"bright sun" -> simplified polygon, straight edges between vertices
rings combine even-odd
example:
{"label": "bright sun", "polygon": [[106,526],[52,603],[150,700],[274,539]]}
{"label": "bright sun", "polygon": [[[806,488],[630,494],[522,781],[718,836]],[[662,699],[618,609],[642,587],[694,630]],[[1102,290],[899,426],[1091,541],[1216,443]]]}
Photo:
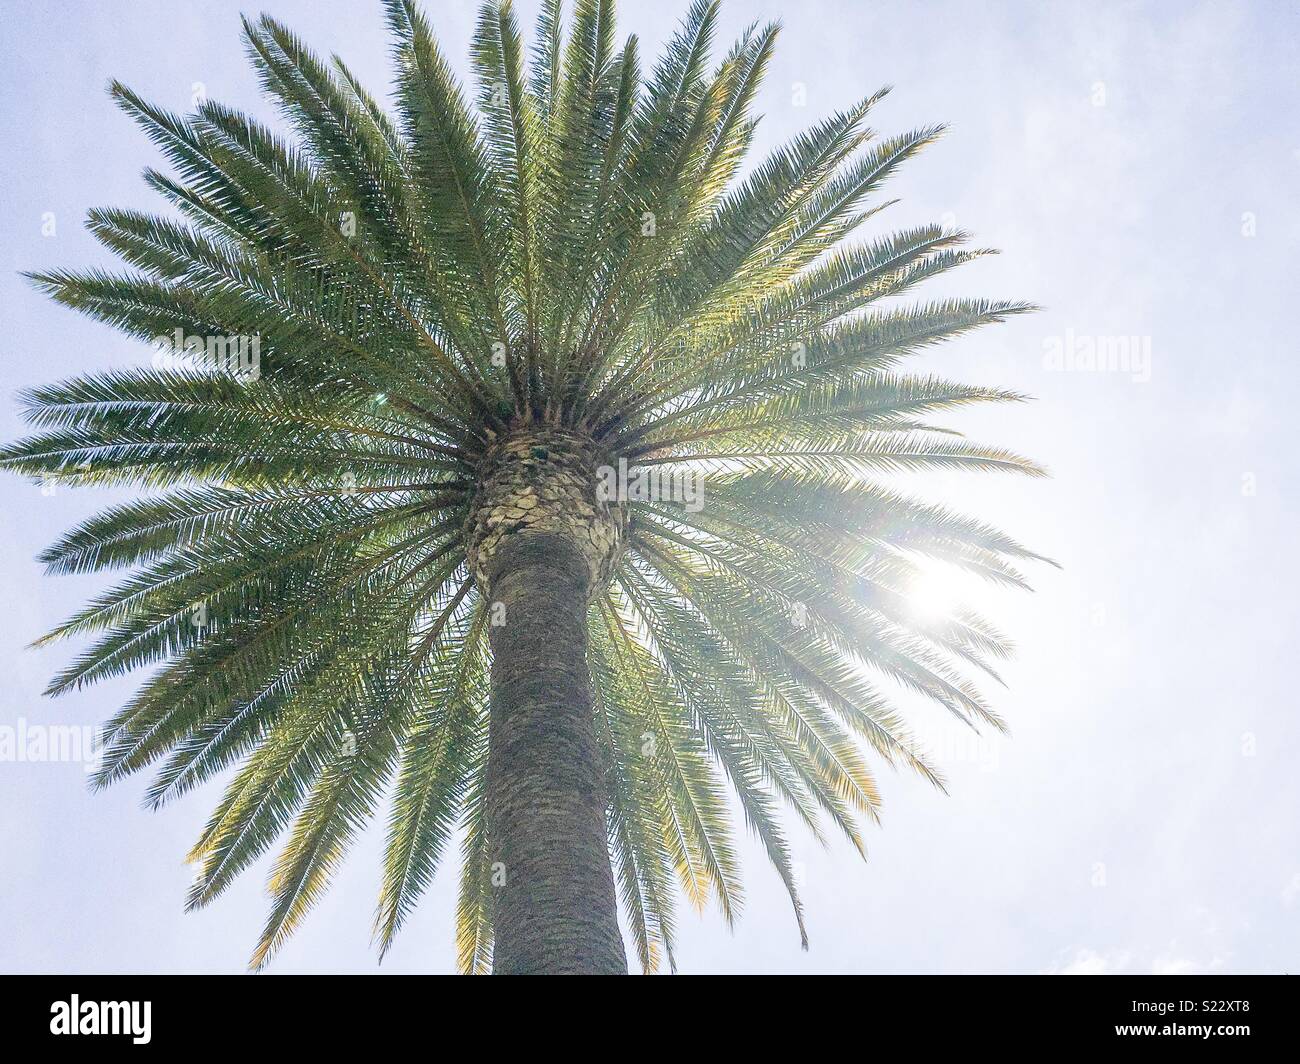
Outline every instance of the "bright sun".
{"label": "bright sun", "polygon": [[909,612],[920,622],[934,622],[950,618],[962,604],[962,598],[959,574],[947,567],[928,566],[921,569],[906,591]]}

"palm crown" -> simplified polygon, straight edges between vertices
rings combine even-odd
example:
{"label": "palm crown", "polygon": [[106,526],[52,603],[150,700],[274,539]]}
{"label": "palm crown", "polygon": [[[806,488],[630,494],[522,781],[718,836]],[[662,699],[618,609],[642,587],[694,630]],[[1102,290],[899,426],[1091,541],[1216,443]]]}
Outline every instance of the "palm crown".
{"label": "palm crown", "polygon": [[[880,139],[863,126],[878,93],[821,122],[741,177],[755,122],[750,110],[778,29],[752,26],[716,66],[708,58],[717,4],[696,0],[653,71],[644,76],[635,37],[615,46],[612,2],[579,0],[566,35],[557,0],[545,1],[529,58],[508,1],[484,5],[472,45],[478,97],[467,101],[416,6],[388,0],[398,74],[392,120],[337,58],[326,64],[271,18],[244,25],[249,55],[295,136],[291,140],[216,101],[180,118],[115,83],[110,91],[166,155],[176,173],[145,172],[182,220],[108,209],[91,212],[90,229],[136,270],[33,274],[52,297],[137,336],[256,337],[257,371],[233,375],[189,359],[90,375],[25,395],[38,434],[5,449],[6,467],[70,482],[160,488],[84,522],[42,555],[55,573],[133,567],[133,573],[46,637],[99,636],[50,686],[55,693],[152,663],[159,668],[107,726],[98,786],[160,762],[147,801],[156,807],[238,766],[192,855],[200,869],[188,903],[204,905],[288,831],[271,879],[272,911],[253,960],[262,966],[322,891],[348,844],[387,799],[388,838],[375,935],[385,950],[455,839],[461,843],[458,949],[463,970],[491,967],[494,912],[487,779],[494,555],[509,538],[558,529],[591,567],[584,618],[604,821],[625,923],[645,969],[672,960],[675,896],[736,916],[742,897],[728,807],[734,800],[789,890],[801,934],[804,920],[779,812],[784,805],[818,838],[828,823],[862,851],[861,822],[877,818],[880,797],[864,748],[940,783],[879,683],[923,693],[966,721],[1002,725],[963,673],[1006,654],[1005,638],[970,611],[922,625],[906,608],[917,559],[937,558],[1016,586],[1020,560],[1038,557],[994,528],[891,490],[877,474],[927,468],[1038,470],[1019,457],[928,426],[931,411],[1018,395],[901,372],[899,362],[924,347],[1029,308],[1024,303],[958,299],[907,305],[891,298],[982,253],[937,225],[849,241],[881,208],[871,198],[894,170],[940,134],[936,127]],[[700,499],[673,492],[586,495],[594,470],[605,484],[622,471],[674,473],[659,485],[704,484]]]}

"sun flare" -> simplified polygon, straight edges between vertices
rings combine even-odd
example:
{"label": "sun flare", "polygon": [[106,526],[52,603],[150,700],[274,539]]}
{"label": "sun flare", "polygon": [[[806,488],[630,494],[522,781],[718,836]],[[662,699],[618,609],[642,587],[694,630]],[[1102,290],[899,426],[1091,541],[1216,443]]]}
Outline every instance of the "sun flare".
{"label": "sun flare", "polygon": [[948,567],[928,566],[920,570],[908,587],[906,593],[909,611],[917,621],[931,623],[950,618],[962,607],[964,598],[964,585],[960,578],[962,574]]}

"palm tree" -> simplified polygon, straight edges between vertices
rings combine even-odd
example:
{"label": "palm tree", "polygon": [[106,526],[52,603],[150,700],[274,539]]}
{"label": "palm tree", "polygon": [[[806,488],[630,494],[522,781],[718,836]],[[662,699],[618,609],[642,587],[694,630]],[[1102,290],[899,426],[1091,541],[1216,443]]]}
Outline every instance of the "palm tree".
{"label": "palm tree", "polygon": [[788,889],[801,936],[805,922],[780,813],[784,805],[818,840],[830,825],[858,849],[881,800],[862,745],[941,784],[879,683],[922,693],[967,722],[1003,726],[961,669],[991,670],[1007,641],[969,610],[922,623],[908,608],[908,584],[928,558],[1021,586],[1017,564],[1039,557],[988,525],[903,495],[883,478],[898,469],[1039,470],[1028,461],[926,424],[930,411],[1021,397],[899,369],[918,350],[1030,308],[1025,303],[962,299],[904,305],[892,297],[983,253],[938,225],[848,242],[886,204],[866,205],[894,170],[941,134],[937,126],[879,140],[863,124],[882,91],[819,123],[742,177],[756,95],[778,28],[753,26],[712,69],[717,3],[696,0],[652,73],[644,77],[635,36],[615,48],[612,1],[579,0],[566,35],[557,0],[544,1],[530,61],[508,0],[484,4],[471,51],[479,85],[473,108],[412,0],[387,0],[398,72],[392,120],[337,58],[325,63],[272,18],[243,24],[249,56],[294,135],[292,140],[215,101],[182,118],[113,83],[110,93],[167,156],[175,173],[145,172],[180,220],[123,210],[93,210],[88,227],[135,270],[31,274],[52,298],[159,346],[153,366],[97,373],[27,392],[24,406],[38,433],[3,450],[4,466],[37,477],[153,490],[82,523],[41,556],[53,573],[134,570],[41,641],[99,635],[49,687],[55,694],[150,664],[157,669],[107,726],[96,787],[159,764],[146,803],[157,807],[238,766],[195,848],[191,908],[211,901],[288,830],[270,882],[273,907],[251,964],[262,968],[325,888],[347,847],[389,794],[386,855],[374,928],[382,954],[430,882],[446,849],[460,839],[459,964],[467,972],[626,972],[618,904],[643,969],[672,964],[677,894],[735,920],[742,896],[728,806],[734,801]]}

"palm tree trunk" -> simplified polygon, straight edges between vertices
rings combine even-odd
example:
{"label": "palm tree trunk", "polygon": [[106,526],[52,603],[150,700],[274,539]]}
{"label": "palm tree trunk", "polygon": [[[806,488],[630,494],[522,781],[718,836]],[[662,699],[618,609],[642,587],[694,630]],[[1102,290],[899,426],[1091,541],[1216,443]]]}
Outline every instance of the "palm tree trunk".
{"label": "palm tree trunk", "polygon": [[486,788],[488,839],[494,867],[494,972],[498,974],[626,974],[627,962],[619,927],[605,821],[607,797],[596,739],[587,657],[586,620],[590,571],[587,561],[564,536],[546,533],[507,537],[491,564],[489,600],[493,605],[489,754]]}

